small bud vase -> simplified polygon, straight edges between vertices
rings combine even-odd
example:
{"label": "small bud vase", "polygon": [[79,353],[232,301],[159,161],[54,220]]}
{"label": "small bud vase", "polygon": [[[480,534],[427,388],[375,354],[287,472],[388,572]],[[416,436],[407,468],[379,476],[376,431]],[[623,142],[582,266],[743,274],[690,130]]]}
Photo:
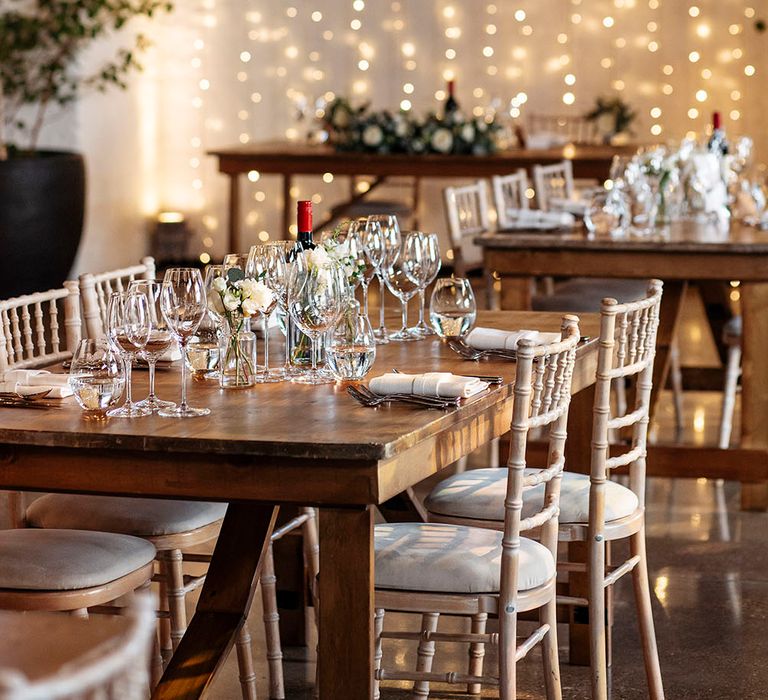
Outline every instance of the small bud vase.
{"label": "small bud vase", "polygon": [[225,324],[219,337],[219,374],[220,386],[224,389],[250,387],[256,383],[256,336],[250,329],[250,319],[241,319],[236,328],[232,329]]}

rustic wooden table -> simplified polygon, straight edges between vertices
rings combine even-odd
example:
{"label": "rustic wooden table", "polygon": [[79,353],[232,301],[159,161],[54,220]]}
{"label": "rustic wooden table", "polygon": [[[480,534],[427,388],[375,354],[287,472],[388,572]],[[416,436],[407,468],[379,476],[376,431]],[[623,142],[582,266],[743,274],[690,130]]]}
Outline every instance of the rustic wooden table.
{"label": "rustic wooden table", "polygon": [[[511,414],[511,386],[515,373],[514,362],[464,362],[437,339],[379,346],[374,375],[395,368],[415,372],[435,370],[503,375],[507,383],[454,409],[440,411],[401,406],[371,409],[357,405],[340,385],[306,386],[286,383],[262,385],[246,390],[221,390],[211,383],[192,383],[189,402],[211,407],[211,416],[182,420],[153,417],[87,422],[71,398],[60,408],[45,412],[20,409],[0,411],[0,489],[54,491],[227,501],[229,506],[194,618],[154,694],[155,698],[200,698],[232,645],[236,631],[246,617],[279,503],[320,506],[320,687],[323,700],[372,697],[373,613],[373,506],[381,504],[509,429]],[[560,314],[524,312],[481,312],[478,323],[503,328],[560,329]],[[594,382],[596,343],[579,348],[572,391],[581,391]],[[178,371],[158,372],[158,394],[167,399],[178,397]],[[584,335],[597,336],[600,322],[596,315],[584,315],[580,326]],[[136,395],[142,394],[143,373],[136,373]]]}
{"label": "rustic wooden table", "polygon": [[[230,148],[213,150],[208,153],[218,159],[219,171],[229,177],[229,193],[228,248],[231,253],[241,251],[240,228],[240,176],[254,170],[262,174],[281,175],[283,184],[283,236],[287,236],[294,212],[289,203],[296,199],[290,196],[293,175],[321,175],[327,172],[337,175],[351,176],[350,199],[336,208],[338,216],[347,207],[366,196],[391,176],[411,176],[417,178],[478,178],[512,173],[519,168],[531,169],[533,165],[555,163],[566,158],[572,160],[576,177],[604,179],[608,176],[613,155],[631,155],[637,150],[637,146],[570,145],[548,149],[512,149],[489,156],[380,154],[340,152],[328,146],[316,146],[285,141],[268,141]],[[364,175],[373,176],[374,180],[364,193],[356,192],[354,185],[355,177]],[[418,198],[419,189],[417,183],[413,194]]]}
{"label": "rustic wooden table", "polygon": [[654,379],[654,391],[657,395],[665,383],[668,372],[670,344],[675,335],[687,282],[739,282],[741,313],[743,317],[743,355],[741,440],[740,447],[726,450],[678,445],[659,445],[649,448],[648,473],[653,475],[734,479],[742,482],[742,508],[768,510],[768,364],[765,353],[768,341],[768,233],[737,223],[725,228],[686,220],[650,236],[627,236],[620,238],[589,238],[582,229],[565,234],[495,233],[482,235],[476,240],[484,249],[486,267],[499,273],[502,285],[502,309],[528,309],[531,297],[531,276],[557,276],[659,278],[665,281]]}

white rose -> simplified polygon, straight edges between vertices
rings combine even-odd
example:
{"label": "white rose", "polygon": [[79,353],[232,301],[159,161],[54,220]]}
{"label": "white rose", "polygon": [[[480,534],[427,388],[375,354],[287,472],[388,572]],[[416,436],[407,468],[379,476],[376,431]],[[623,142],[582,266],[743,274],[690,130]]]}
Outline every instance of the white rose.
{"label": "white rose", "polygon": [[255,279],[247,278],[242,280],[240,287],[242,290],[244,298],[248,298],[253,296],[254,290],[255,285],[259,284]]}
{"label": "white rose", "polygon": [[475,135],[475,130],[472,124],[468,123],[462,127],[461,132],[461,137],[464,141],[469,142],[473,142]]}
{"label": "white rose", "polygon": [[265,283],[258,281],[253,284],[250,297],[247,301],[252,302],[259,311],[263,311],[270,307],[274,298],[274,293]]}
{"label": "white rose", "polygon": [[375,124],[373,124],[366,127],[363,132],[362,138],[365,145],[371,147],[376,147],[383,141],[383,133],[380,127]]}
{"label": "white rose", "polygon": [[431,146],[437,151],[441,153],[446,153],[450,152],[453,146],[453,135],[450,130],[443,128],[439,128],[433,133],[431,140]]}
{"label": "white rose", "polygon": [[242,309],[244,317],[249,317],[259,314],[260,310],[258,306],[254,300],[249,298],[243,300],[242,305]]}
{"label": "white rose", "polygon": [[227,311],[232,311],[236,310],[240,306],[240,302],[239,298],[232,293],[227,291],[223,297],[223,305]]}
{"label": "white rose", "polygon": [[309,266],[320,269],[330,267],[331,263],[331,260],[326,251],[322,246],[318,246],[315,248],[305,252]]}
{"label": "white rose", "polygon": [[225,308],[221,296],[218,291],[212,289],[208,291],[207,299],[208,307],[216,313],[221,314],[225,313]]}
{"label": "white rose", "polygon": [[226,280],[222,277],[218,277],[213,280],[212,285],[213,289],[217,292],[223,292],[226,288]]}
{"label": "white rose", "polygon": [[332,120],[333,125],[338,128],[342,129],[347,127],[349,123],[349,115],[346,109],[337,109],[334,114]]}

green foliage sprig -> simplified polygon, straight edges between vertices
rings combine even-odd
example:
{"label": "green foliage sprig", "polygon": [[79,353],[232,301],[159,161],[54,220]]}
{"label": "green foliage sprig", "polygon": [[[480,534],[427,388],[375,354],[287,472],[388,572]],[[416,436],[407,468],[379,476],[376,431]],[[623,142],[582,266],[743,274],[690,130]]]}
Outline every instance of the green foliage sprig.
{"label": "green foliage sprig", "polygon": [[[53,104],[66,105],[75,99],[83,89],[104,91],[111,87],[126,88],[128,73],[141,68],[136,56],[148,46],[147,40],[141,33],[135,37],[132,46],[119,48],[114,57],[89,74],[80,74],[77,63],[79,55],[92,42],[119,30],[131,19],[140,16],[149,18],[172,9],[172,4],[166,0],[4,0],[4,6],[10,7],[0,12],[0,159],[7,157],[7,146],[4,134],[9,127],[27,135],[26,150],[35,151],[49,107]],[[28,124],[20,117],[23,107],[34,107],[33,119]]]}

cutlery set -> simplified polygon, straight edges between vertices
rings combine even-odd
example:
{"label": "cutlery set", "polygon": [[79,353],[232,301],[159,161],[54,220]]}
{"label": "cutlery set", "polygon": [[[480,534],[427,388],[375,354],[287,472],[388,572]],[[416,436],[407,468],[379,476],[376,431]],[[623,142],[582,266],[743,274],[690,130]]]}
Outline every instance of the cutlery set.
{"label": "cutlery set", "polygon": [[38,409],[60,408],[62,404],[52,401],[42,401],[50,393],[50,389],[40,391],[24,395],[16,392],[0,392],[0,407],[25,408]]}

